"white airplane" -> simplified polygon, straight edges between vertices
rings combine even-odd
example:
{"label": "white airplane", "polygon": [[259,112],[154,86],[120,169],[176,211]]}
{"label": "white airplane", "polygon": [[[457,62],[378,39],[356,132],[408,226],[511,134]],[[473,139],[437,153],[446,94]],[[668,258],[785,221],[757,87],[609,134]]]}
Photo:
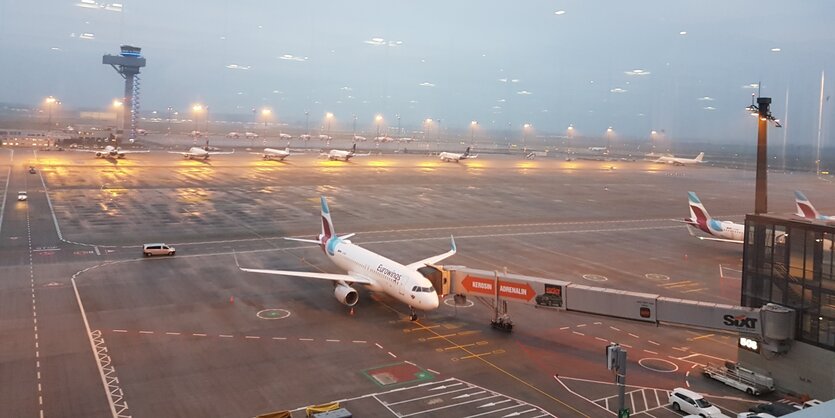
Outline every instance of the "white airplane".
{"label": "white airplane", "polygon": [[95,158],[116,158],[120,159],[124,158],[126,154],[139,153],[148,153],[150,150],[143,150],[139,151],[135,150],[122,150],[118,147],[114,147],[108,144],[104,149],[100,150],[82,149],[73,148],[72,151],[78,152],[82,152],[95,153]]}
{"label": "white airplane", "polygon": [[700,152],[696,157],[692,159],[676,157],[672,156],[663,156],[654,161],[656,163],[661,163],[672,164],[678,166],[692,165],[696,165],[702,163],[704,156],[704,152]]}
{"label": "white airplane", "polygon": [[212,155],[224,155],[233,154],[235,150],[228,152],[212,151],[207,139],[205,147],[199,147],[193,146],[187,152],[168,151],[169,153],[182,155],[186,159],[201,159],[206,160]]}
{"label": "white airplane", "polygon": [[240,133],[236,132],[230,132],[225,136],[228,138],[232,138],[237,139],[240,137]]}
{"label": "white airplane", "polygon": [[594,152],[605,152],[607,151],[607,147],[589,147],[588,150]]}
{"label": "white airplane", "polygon": [[803,218],[826,221],[835,221],[835,216],[831,216],[821,215],[803,193],[799,191],[795,191],[795,196],[797,211],[795,215]]}
{"label": "white airplane", "polygon": [[259,153],[252,153],[250,154],[262,155],[263,160],[270,160],[283,161],[287,157],[291,155],[289,146],[282,150],[278,149],[268,148],[264,148],[263,152]]}
{"label": "white airplane", "polygon": [[436,309],[439,305],[439,295],[427,276],[438,271],[433,265],[455,254],[457,246],[451,237],[451,251],[406,265],[401,264],[352,243],[348,240],[354,233],[338,237],[334,228],[326,198],[321,196],[321,232],[316,240],[308,239],[284,238],[290,240],[312,243],[319,245],[327,257],[348,274],[338,274],[246,268],[238,266],[240,270],[248,272],[329,280],[334,283],[334,294],[337,300],[343,304],[352,307],[358,302],[359,294],[352,284],[362,284],[372,291],[384,293],[409,306],[412,321],[417,319],[415,308],[426,311]]}
{"label": "white airplane", "polygon": [[189,136],[195,137],[199,137],[204,136],[202,135],[204,134],[197,130],[194,130],[189,133]]}
{"label": "white airplane", "polygon": [[378,136],[373,139],[377,142],[389,142],[393,140],[391,137],[385,136]]}
{"label": "white airplane", "polygon": [[299,136],[299,139],[306,141],[310,140],[311,138],[312,137],[308,134],[303,134]]}
{"label": "white airplane", "polygon": [[260,136],[256,133],[250,132],[245,132],[245,138],[250,139],[258,138]]}
{"label": "white airplane", "polygon": [[414,138],[408,137],[403,137],[398,139],[399,142],[412,143],[410,142],[414,141]]}
{"label": "white airplane", "polygon": [[318,139],[321,140],[325,141],[329,141],[333,138],[331,136],[323,134],[319,134],[321,135],[318,135]]}
{"label": "white airplane", "polygon": [[279,136],[280,139],[286,139],[288,140],[292,139],[292,135],[284,133],[280,133]]}
{"label": "white airplane", "polygon": [[354,135],[353,140],[354,138],[354,142],[361,141],[366,141],[367,139],[366,137],[362,136]]}
{"label": "white airplane", "polygon": [[356,142],[349,151],[333,149],[326,153],[321,153],[320,157],[326,158],[331,161],[343,161],[347,162],[354,157],[362,157],[369,156],[371,153],[361,154],[357,154],[356,151]]}
{"label": "white airplane", "polygon": [[478,154],[474,155],[470,154],[471,147],[467,147],[465,151],[462,153],[440,152],[439,156],[440,160],[446,162],[455,162],[457,163],[461,160],[468,159],[474,159],[478,157]]}
{"label": "white airplane", "polygon": [[146,136],[148,133],[149,132],[145,129],[137,129],[136,132],[139,136],[140,135]]}
{"label": "white airplane", "polygon": [[[686,223],[691,234],[699,239],[726,242],[743,244],[744,234],[745,228],[744,224],[735,223],[731,221],[721,221],[711,217],[697,196],[694,192],[688,192],[689,205],[690,211],[690,218],[687,218],[682,221],[676,220],[677,221]],[[710,237],[698,236],[694,234],[692,228],[696,228],[712,236]]]}

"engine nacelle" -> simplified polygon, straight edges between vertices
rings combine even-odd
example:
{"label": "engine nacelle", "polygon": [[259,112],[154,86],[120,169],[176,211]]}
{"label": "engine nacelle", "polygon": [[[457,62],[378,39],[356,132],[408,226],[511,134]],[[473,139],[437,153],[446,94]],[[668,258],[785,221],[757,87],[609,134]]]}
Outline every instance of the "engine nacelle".
{"label": "engine nacelle", "polygon": [[102,157],[102,153],[100,152],[96,152],[95,155],[97,158],[101,158]]}
{"label": "engine nacelle", "polygon": [[334,291],[334,295],[339,302],[347,306],[354,306],[358,301],[359,297],[357,291],[351,287],[340,283],[335,287]]}

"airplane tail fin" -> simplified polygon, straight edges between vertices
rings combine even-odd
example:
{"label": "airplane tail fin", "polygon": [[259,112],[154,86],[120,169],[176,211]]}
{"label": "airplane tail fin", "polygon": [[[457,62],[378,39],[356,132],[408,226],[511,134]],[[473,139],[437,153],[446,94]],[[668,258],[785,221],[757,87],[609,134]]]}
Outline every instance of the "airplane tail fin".
{"label": "airplane tail fin", "polygon": [[324,246],[328,241],[332,237],[336,235],[326,198],[323,196],[321,196],[321,215],[322,229],[321,234],[319,238],[320,243]]}
{"label": "airplane tail fin", "polygon": [[704,157],[704,152],[700,152],[696,158],[695,156],[695,161],[700,162],[702,162]]}
{"label": "airplane tail fin", "polygon": [[707,223],[711,218],[706,209],[700,200],[694,192],[688,192],[688,196],[690,212],[691,217],[690,220],[696,224],[702,229],[705,230],[707,227]]}
{"label": "airplane tail fin", "polygon": [[471,147],[468,146],[463,154],[463,156],[467,157],[468,156],[470,155]]}
{"label": "airplane tail fin", "polygon": [[818,219],[820,215],[805,195],[800,191],[795,191],[795,199],[796,203],[797,211],[796,215],[804,218],[811,219]]}
{"label": "airplane tail fin", "polygon": [[352,154],[356,153],[356,149],[357,145],[355,142],[352,147],[350,153],[351,151],[351,155]]}

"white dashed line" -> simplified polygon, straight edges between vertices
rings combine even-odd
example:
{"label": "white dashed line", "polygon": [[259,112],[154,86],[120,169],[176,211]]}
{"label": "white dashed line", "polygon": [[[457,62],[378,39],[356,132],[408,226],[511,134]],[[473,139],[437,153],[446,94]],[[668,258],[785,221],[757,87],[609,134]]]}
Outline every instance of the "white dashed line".
{"label": "white dashed line", "polygon": [[620,329],[612,326],[609,326],[609,328],[615,331],[621,331]]}
{"label": "white dashed line", "polygon": [[367,343],[367,341],[361,340],[354,340],[351,342],[356,343]]}
{"label": "white dashed line", "polygon": [[314,341],[314,339],[310,338],[300,338],[297,340],[302,341]]}
{"label": "white dashed line", "polygon": [[647,340],[648,343],[658,346],[660,346],[660,343],[658,343],[654,341],[650,340]]}
{"label": "white dashed line", "polygon": [[627,334],[635,338],[640,338],[639,336],[631,333],[629,333]]}
{"label": "white dashed line", "polygon": [[181,333],[177,332],[167,332],[164,334],[169,335],[181,335]]}
{"label": "white dashed line", "polygon": [[340,342],[340,340],[334,339],[326,339],[326,342]]}
{"label": "white dashed line", "polygon": [[259,339],[262,337],[258,336],[245,336],[246,339]]}
{"label": "white dashed line", "polygon": [[285,340],[288,338],[284,337],[272,337],[273,340]]}
{"label": "white dashed line", "polygon": [[608,342],[608,340],[600,337],[596,337],[594,338],[600,341],[607,342]]}
{"label": "white dashed line", "polygon": [[571,327],[565,326],[567,327],[561,327],[560,330],[566,330],[570,328]]}
{"label": "white dashed line", "polygon": [[141,330],[137,332],[140,334],[152,334],[155,332],[151,331]]}
{"label": "white dashed line", "polygon": [[584,336],[585,336],[585,334],[580,332],[574,331],[571,332],[577,335]]}
{"label": "white dashed line", "polygon": [[192,333],[191,335],[193,336],[206,337],[207,335],[208,334],[200,333]]}
{"label": "white dashed line", "polygon": [[222,338],[233,338],[233,336],[231,335],[224,334],[220,334],[219,337]]}
{"label": "white dashed line", "polygon": [[650,354],[657,355],[659,354],[656,352],[644,349],[645,350],[641,350],[643,351]]}
{"label": "white dashed line", "polygon": [[388,353],[391,357],[396,358],[397,358],[397,356],[391,352],[389,351]]}
{"label": "white dashed line", "polygon": [[379,349],[383,349],[383,348],[379,343],[375,343],[375,344]]}

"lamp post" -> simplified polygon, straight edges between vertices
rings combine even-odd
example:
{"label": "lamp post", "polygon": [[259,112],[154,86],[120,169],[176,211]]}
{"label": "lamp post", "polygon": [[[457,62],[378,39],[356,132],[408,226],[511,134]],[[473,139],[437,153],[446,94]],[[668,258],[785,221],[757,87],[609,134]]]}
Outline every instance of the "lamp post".
{"label": "lamp post", "polygon": [[112,106],[116,113],[116,121],[117,127],[122,125],[120,118],[121,110],[123,106],[123,102],[121,100],[117,99],[113,99],[112,104]]}
{"label": "lamp post", "polygon": [[193,139],[193,143],[196,147],[197,141],[197,135],[199,132],[199,114],[204,111],[204,106],[201,104],[196,104],[191,107],[192,111],[194,120],[194,128]]}
{"label": "lamp post", "polygon": [[353,140],[356,141],[357,132],[356,131],[356,126],[358,117],[355,113],[353,116],[353,123],[352,128],[353,136]]}
{"label": "lamp post", "polygon": [[305,111],[306,121],[306,132],[305,132],[308,138],[309,138],[310,133],[309,128],[309,111]]}
{"label": "lamp post", "polygon": [[379,141],[380,135],[380,124],[384,118],[379,114],[375,116],[376,128],[376,135],[375,139],[378,141]]}
{"label": "lamp post", "polygon": [[523,126],[523,151],[527,152],[527,140],[528,130],[533,126],[529,123],[524,123]]}
{"label": "lamp post", "polygon": [[60,103],[56,98],[52,96],[48,96],[45,100],[45,103],[47,107],[48,113],[48,131],[51,131],[52,127],[52,109],[55,104],[60,104]]}
{"label": "lamp post", "polygon": [[333,120],[334,114],[330,112],[327,112],[325,116],[326,120],[326,135],[329,141],[331,137],[330,135],[331,123],[332,118]]}
{"label": "lamp post", "polygon": [[471,144],[469,145],[474,145],[474,130],[478,123],[478,122],[474,120],[470,122],[471,140]]}
{"label": "lamp post", "polygon": [[609,126],[606,131],[606,138],[607,142],[606,147],[606,151],[609,152],[610,150],[610,145],[611,137],[613,130],[614,129],[610,126]]}
{"label": "lamp post", "polygon": [[173,107],[169,106],[168,108],[167,106],[167,117],[168,115],[167,122],[167,134],[165,135],[170,135],[171,125],[171,121],[172,117]]}

